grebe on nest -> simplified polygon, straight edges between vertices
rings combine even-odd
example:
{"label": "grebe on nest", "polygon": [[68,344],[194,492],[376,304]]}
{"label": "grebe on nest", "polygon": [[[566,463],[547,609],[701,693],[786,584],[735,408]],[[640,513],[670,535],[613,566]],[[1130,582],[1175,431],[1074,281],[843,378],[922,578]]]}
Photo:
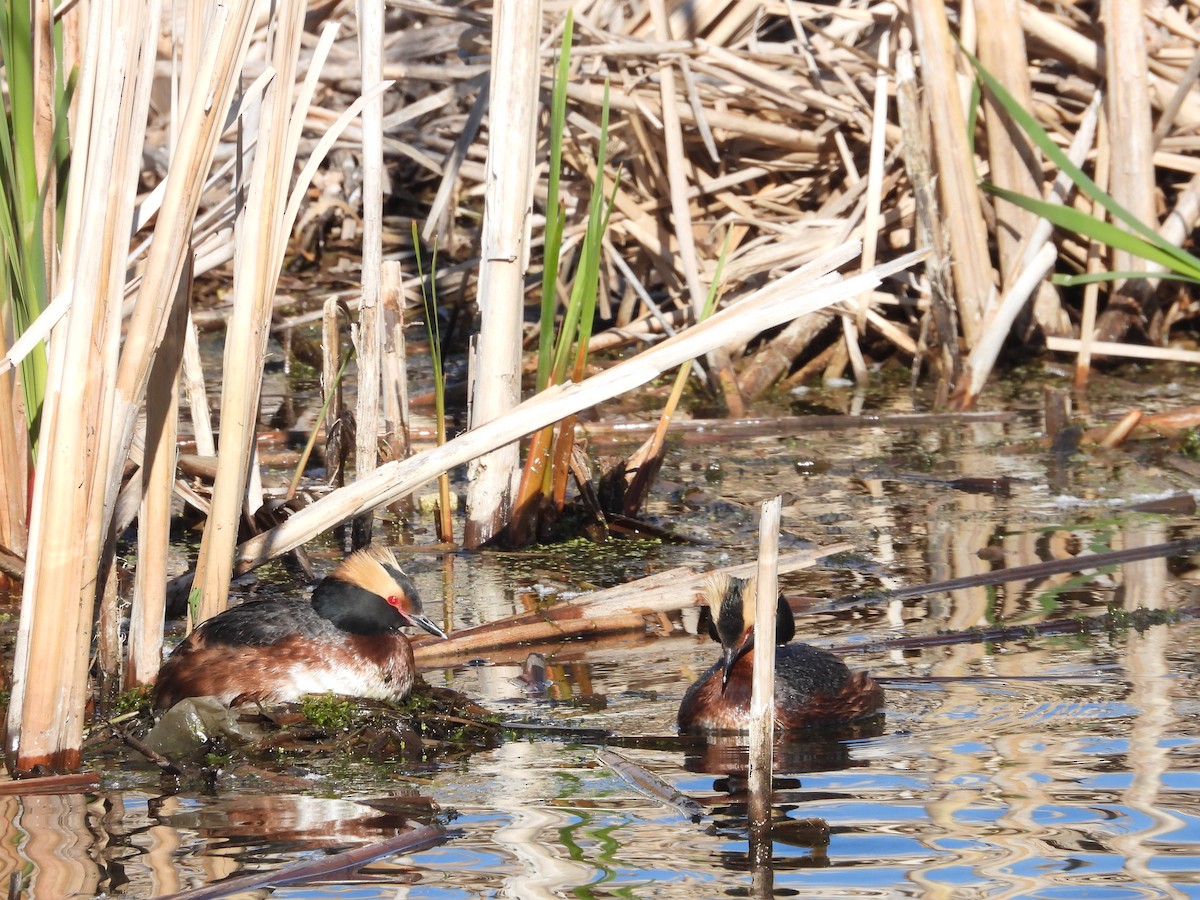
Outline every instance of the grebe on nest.
{"label": "grebe on nest", "polygon": [[188,697],[215,696],[229,706],[250,702],[276,703],[294,701],[307,694],[324,693],[396,701],[407,697],[413,686],[415,667],[412,647],[400,627],[414,624],[443,639],[447,635],[423,613],[420,597],[390,550],[374,546],[352,554],[316,586],[310,599],[280,598],[253,600],[231,608],[200,624],[176,647],[161,669],[155,685],[155,707],[163,710]]}

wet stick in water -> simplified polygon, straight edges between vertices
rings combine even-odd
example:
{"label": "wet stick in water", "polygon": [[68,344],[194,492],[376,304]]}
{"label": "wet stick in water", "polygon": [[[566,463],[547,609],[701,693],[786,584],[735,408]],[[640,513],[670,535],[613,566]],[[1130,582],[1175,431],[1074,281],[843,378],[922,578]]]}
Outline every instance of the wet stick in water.
{"label": "wet stick in water", "polygon": [[750,857],[755,895],[769,897],[771,880],[771,793],[774,726],[774,681],[775,653],[773,636],[776,632],[778,585],[778,547],[782,497],[763,502],[760,524],[760,543],[754,616],[755,644],[750,710],[748,819],[750,835]]}
{"label": "wet stick in water", "polygon": [[617,753],[605,748],[598,748],[596,752],[598,759],[628,784],[641,793],[676,810],[693,822],[698,822],[705,814],[702,806],[693,799],[680,792],[655,774]]}

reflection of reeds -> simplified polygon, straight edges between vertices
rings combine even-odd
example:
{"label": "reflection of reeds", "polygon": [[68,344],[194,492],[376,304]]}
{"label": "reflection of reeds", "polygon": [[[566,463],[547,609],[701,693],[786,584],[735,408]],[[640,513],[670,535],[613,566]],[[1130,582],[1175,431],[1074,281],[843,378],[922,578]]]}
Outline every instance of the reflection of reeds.
{"label": "reflection of reeds", "polygon": [[[1159,801],[1163,788],[1163,777],[1170,768],[1170,753],[1165,741],[1177,722],[1171,695],[1173,682],[1166,654],[1169,636],[1168,625],[1157,625],[1139,634],[1131,634],[1127,637],[1125,662],[1131,687],[1129,699],[1138,710],[1130,729],[1127,758],[1132,777],[1124,793],[1125,805],[1148,823],[1146,827],[1114,835],[1111,841],[1114,848],[1125,855],[1124,868],[1131,876],[1160,891],[1166,896],[1182,897],[1186,894],[1173,885],[1167,872],[1156,869],[1154,840],[1186,826],[1185,820],[1163,808]],[[1124,608],[1129,611],[1140,608],[1159,609],[1166,605],[1168,573],[1166,559],[1153,559],[1130,564],[1124,567]],[[1160,521],[1126,531],[1123,535],[1126,546],[1143,546],[1161,541],[1166,535],[1166,527]]]}

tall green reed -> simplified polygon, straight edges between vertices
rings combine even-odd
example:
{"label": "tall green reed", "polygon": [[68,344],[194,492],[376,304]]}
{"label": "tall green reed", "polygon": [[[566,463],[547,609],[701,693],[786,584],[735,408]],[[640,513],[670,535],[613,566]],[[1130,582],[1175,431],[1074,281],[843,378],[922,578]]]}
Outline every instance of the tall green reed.
{"label": "tall green reed", "polygon": [[[59,235],[66,194],[65,184],[69,151],[66,120],[75,76],[65,81],[62,76],[62,52],[61,27],[55,26],[53,42],[54,61],[52,85],[39,85],[35,67],[33,22],[29,3],[0,4],[0,64],[9,90],[0,120],[0,182],[4,186],[0,200],[0,302],[13,338],[25,332],[49,302],[50,278],[46,262],[57,247],[47,245],[47,235]],[[47,359],[44,345],[40,343],[22,359],[19,367],[30,445],[35,454],[47,373]],[[39,92],[51,89],[54,127],[50,148],[39,158],[35,128],[39,104]],[[47,229],[45,218],[48,198],[54,211],[53,229]]]}

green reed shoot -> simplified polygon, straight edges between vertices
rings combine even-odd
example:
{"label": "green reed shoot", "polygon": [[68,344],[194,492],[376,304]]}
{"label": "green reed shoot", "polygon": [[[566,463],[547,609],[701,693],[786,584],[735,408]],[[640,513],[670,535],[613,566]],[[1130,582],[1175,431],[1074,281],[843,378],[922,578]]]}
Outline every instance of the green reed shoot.
{"label": "green reed shoot", "polygon": [[[1054,225],[1116,249],[1122,250],[1162,266],[1167,270],[1158,277],[1200,282],[1200,258],[1168,242],[1149,226],[1130,213],[1073,163],[1036,120],[973,55],[966,53],[980,81],[1012,121],[1020,127],[1034,144],[1068,176],[1082,193],[1132,230],[1128,231],[1064,204],[1053,204],[1039,198],[1031,198],[988,183],[982,184],[985,190],[1022,208],[1029,210],[1046,219]],[[1055,276],[1053,282],[1064,285],[1078,285],[1086,282],[1145,277],[1145,273],[1108,271],[1070,276]]]}
{"label": "green reed shoot", "polygon": [[597,181],[593,184],[589,204],[587,229],[580,248],[579,257],[568,304],[555,348],[550,376],[553,383],[561,383],[566,379],[571,347],[575,344],[577,349],[572,378],[582,379],[588,344],[592,330],[599,285],[599,271],[602,254],[602,238],[607,228],[619,183],[619,172],[609,199],[604,196],[603,174],[606,160],[609,120],[609,85],[606,78],[601,115],[601,130],[597,153]]}
{"label": "green reed shoot", "polygon": [[543,251],[544,255],[536,389],[540,392],[549,384],[554,332],[559,258],[564,227],[564,217],[560,193],[563,135],[565,127],[567,86],[569,75],[570,51],[573,35],[573,12],[568,10],[564,26],[558,64],[553,87],[550,114],[549,159],[547,183],[546,217]]}
{"label": "green reed shoot", "polygon": [[[45,262],[49,248],[45,247],[44,212],[52,174],[56,174],[55,235],[61,222],[69,148],[66,131],[67,113],[74,82],[63,83],[61,29],[56,26],[54,34],[55,78],[53,89],[55,129],[49,159],[38,160],[35,139],[36,96],[39,89],[33,65],[33,38],[30,3],[5,3],[0,6],[0,62],[8,88],[8,101],[0,116],[0,184],[4,185],[0,208],[0,295],[3,299],[5,316],[11,320],[14,335],[24,332],[47,305],[50,286]],[[43,344],[39,344],[20,362],[20,373],[31,445],[35,451],[48,364]],[[39,164],[45,167],[46,176],[38,183]]]}

